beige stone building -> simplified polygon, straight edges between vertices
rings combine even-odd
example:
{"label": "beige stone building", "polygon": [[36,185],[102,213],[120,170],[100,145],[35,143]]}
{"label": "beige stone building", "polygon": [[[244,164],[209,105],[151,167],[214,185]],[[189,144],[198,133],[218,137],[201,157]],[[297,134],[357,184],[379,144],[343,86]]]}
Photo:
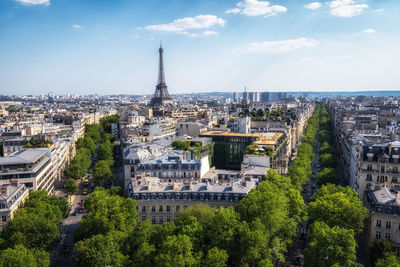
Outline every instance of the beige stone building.
{"label": "beige stone building", "polygon": [[29,191],[24,184],[20,184],[16,181],[11,181],[11,183],[0,186],[0,215],[1,219],[0,224],[0,230],[4,229],[8,221],[12,219],[16,210],[22,205],[29,194]]}

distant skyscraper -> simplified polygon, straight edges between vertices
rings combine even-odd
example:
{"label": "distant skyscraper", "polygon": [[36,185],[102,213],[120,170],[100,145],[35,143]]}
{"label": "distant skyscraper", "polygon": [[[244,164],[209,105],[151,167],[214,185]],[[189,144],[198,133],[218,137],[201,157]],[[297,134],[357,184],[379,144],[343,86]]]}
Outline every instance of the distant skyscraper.
{"label": "distant skyscraper", "polygon": [[150,105],[153,106],[162,106],[168,104],[173,104],[173,101],[168,92],[167,86],[165,80],[164,68],[163,59],[163,49],[161,44],[160,43],[159,54],[159,65],[158,80],[158,84],[157,84],[155,93],[151,100]]}
{"label": "distant skyscraper", "polygon": [[236,103],[237,103],[239,99],[238,94],[237,92],[233,92],[233,102]]}
{"label": "distant skyscraper", "polygon": [[261,102],[267,102],[271,101],[271,97],[270,92],[262,92],[261,95]]}

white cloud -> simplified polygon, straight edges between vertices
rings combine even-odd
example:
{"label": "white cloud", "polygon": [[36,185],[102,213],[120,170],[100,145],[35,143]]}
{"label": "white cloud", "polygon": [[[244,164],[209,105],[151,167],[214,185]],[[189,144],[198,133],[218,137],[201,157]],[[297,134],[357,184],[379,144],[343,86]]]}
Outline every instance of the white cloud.
{"label": "white cloud", "polygon": [[311,58],[302,58],[301,61],[305,62],[309,62],[314,60]]}
{"label": "white cloud", "polygon": [[319,2],[313,2],[311,3],[304,6],[304,7],[311,10],[315,10],[321,8],[322,4]]}
{"label": "white cloud", "polygon": [[301,37],[301,38],[277,41],[254,42],[250,43],[246,50],[246,51],[251,52],[264,52],[274,54],[281,54],[285,53],[302,48],[308,48],[316,46],[319,42],[317,40],[309,38]]}
{"label": "white cloud", "polygon": [[203,34],[205,36],[218,36],[219,34],[217,32],[213,31],[204,31]]}
{"label": "white cloud", "polygon": [[214,31],[205,31],[201,33],[192,33],[187,36],[194,37],[209,36],[217,36],[220,34]]}
{"label": "white cloud", "polygon": [[232,13],[236,14],[238,13],[243,14],[247,16],[257,16],[264,15],[265,17],[277,15],[279,13],[283,13],[287,11],[287,8],[283,6],[279,5],[270,5],[270,2],[266,1],[250,0],[245,0],[241,1],[236,4],[237,8],[231,9],[226,11],[225,13]]}
{"label": "white cloud", "polygon": [[339,55],[341,56],[337,56],[337,58],[342,59],[348,59],[351,57],[347,55]]}
{"label": "white cloud", "polygon": [[363,30],[362,32],[367,34],[371,34],[376,32],[376,30],[370,28],[370,29]]}
{"label": "white cloud", "polygon": [[225,26],[225,21],[221,18],[219,18],[213,15],[199,15],[195,17],[188,17],[180,19],[175,20],[172,22],[167,24],[149,25],[145,27],[145,29],[159,31],[176,33],[181,34],[189,34],[188,30],[193,29],[197,29],[208,28],[216,25]]}
{"label": "white cloud", "polygon": [[82,26],[77,24],[75,24],[71,26],[74,28],[77,29],[82,29]]}
{"label": "white cloud", "polygon": [[238,8],[235,8],[225,11],[226,14],[230,14],[231,13],[236,14],[240,13],[241,10]]}
{"label": "white cloud", "polygon": [[50,5],[50,0],[14,0],[16,1],[26,5],[43,5],[47,6]]}
{"label": "white cloud", "polygon": [[334,0],[336,1],[331,1],[329,4],[330,9],[331,9],[330,13],[334,16],[341,17],[351,17],[356,16],[362,13],[365,9],[369,7],[367,4],[358,4],[353,0]]}
{"label": "white cloud", "polygon": [[136,39],[140,38],[140,35],[134,35],[133,38]]}
{"label": "white cloud", "polygon": [[378,9],[372,10],[373,13],[380,13],[384,11],[384,10],[385,9],[382,8]]}

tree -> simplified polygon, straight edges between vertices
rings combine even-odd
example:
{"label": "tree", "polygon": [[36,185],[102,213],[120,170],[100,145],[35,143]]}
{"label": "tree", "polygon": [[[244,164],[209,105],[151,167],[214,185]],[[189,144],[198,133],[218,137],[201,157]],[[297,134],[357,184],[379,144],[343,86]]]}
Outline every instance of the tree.
{"label": "tree", "polygon": [[284,252],[286,251],[286,247],[291,243],[296,234],[297,223],[295,219],[290,217],[290,201],[286,194],[285,190],[267,180],[260,183],[256,189],[251,190],[247,196],[239,202],[237,209],[242,219],[249,223],[251,223],[256,220],[260,220],[261,223],[265,225],[266,231],[268,231],[270,235],[270,239],[271,249],[273,253],[273,257],[284,260]]}
{"label": "tree", "polygon": [[113,164],[113,161],[109,160],[101,160],[97,162],[93,170],[93,174],[94,182],[101,185],[104,185],[105,183],[113,178],[113,173],[111,169]]}
{"label": "tree", "polygon": [[27,266],[34,267],[46,267],[50,265],[49,256],[47,252],[35,249],[28,249],[21,245],[17,245],[13,248],[8,248],[0,252],[0,266],[9,267],[23,267]]}
{"label": "tree", "polygon": [[370,243],[368,257],[369,255],[369,263],[374,264],[378,259],[383,258],[387,255],[393,253],[394,248],[393,247],[390,241],[386,239],[380,239],[374,241]]}
{"label": "tree", "polygon": [[127,264],[128,258],[120,252],[120,245],[125,233],[117,232],[111,232],[104,236],[100,234],[76,243],[75,247],[77,262],[77,266],[124,266]]}
{"label": "tree", "polygon": [[337,165],[337,160],[335,155],[334,154],[326,153],[320,155],[320,159],[319,159],[322,166],[323,167],[328,167],[335,168]]}
{"label": "tree", "polygon": [[119,119],[119,118],[118,114],[114,114],[100,119],[100,125],[101,125],[105,132],[111,133],[111,124],[114,123],[118,123]]}
{"label": "tree", "polygon": [[262,221],[256,219],[250,225],[244,221],[240,223],[237,227],[235,236],[234,247],[229,251],[231,255],[230,263],[233,263],[230,265],[243,266],[272,266],[271,261],[271,250],[272,244],[270,240],[270,237],[265,227],[261,222]]}
{"label": "tree", "polygon": [[6,228],[1,233],[1,237],[5,240],[5,244],[10,247],[20,244],[30,249],[35,248],[42,250],[49,250],[59,243],[60,237],[59,223],[63,218],[63,213],[59,206],[64,206],[65,200],[63,202],[54,197],[50,197],[45,190],[31,191],[30,195],[23,207],[17,210],[13,219],[8,223]]}
{"label": "tree", "polygon": [[156,266],[179,266],[183,267],[196,265],[198,261],[193,254],[192,249],[192,244],[189,237],[185,235],[176,235],[178,236],[172,235],[174,236],[168,236],[161,246],[159,253],[155,256],[155,260]]}
{"label": "tree", "polygon": [[109,140],[106,140],[100,144],[98,148],[98,153],[100,161],[101,160],[112,160],[113,158],[113,146]]}
{"label": "tree", "polygon": [[335,152],[334,148],[330,145],[329,144],[328,142],[323,142],[320,148],[320,151],[318,151],[322,154],[328,153],[330,154],[334,154]]}
{"label": "tree", "polygon": [[336,179],[336,173],[334,169],[329,167],[327,167],[317,174],[316,178],[318,185],[318,186],[322,186],[324,184],[331,183],[335,183]]}
{"label": "tree", "polygon": [[391,254],[392,255],[387,255],[386,257],[378,259],[375,264],[375,267],[400,267],[400,263],[396,256]]}
{"label": "tree", "polygon": [[324,266],[331,266],[335,265],[342,266],[350,266],[356,263],[356,242],[354,238],[354,231],[350,229],[349,230],[338,227],[339,226],[330,227],[323,222],[317,222],[313,223],[310,237],[311,241],[305,251],[305,259],[307,266],[315,267]]}
{"label": "tree", "polygon": [[74,193],[78,192],[79,188],[77,184],[74,179],[70,178],[67,181],[66,179],[65,185],[64,187],[66,192],[70,195],[74,194]]}
{"label": "tree", "polygon": [[356,192],[349,187],[336,186],[332,184],[328,184],[322,186],[314,195],[308,207],[308,212],[311,222],[322,221],[329,225],[330,227],[337,226],[348,229],[352,229],[356,232],[361,232],[364,225],[364,221],[369,215],[368,209],[363,206]]}
{"label": "tree", "polygon": [[88,215],[84,216],[82,219],[79,227],[75,233],[75,239],[80,240],[94,236],[99,234],[106,235],[108,232],[115,231],[127,232],[131,230],[136,226],[138,214],[136,207],[136,201],[132,199],[111,194],[110,191],[100,187],[96,187],[95,191],[91,193],[89,197],[85,202],[85,206],[88,211]]}
{"label": "tree", "polygon": [[76,142],[76,147],[79,151],[80,148],[85,148],[89,150],[92,155],[95,152],[96,146],[92,138],[88,137],[83,137],[85,138],[78,138],[78,140]]}
{"label": "tree", "polygon": [[208,251],[207,255],[204,260],[203,265],[203,266],[214,267],[222,267],[227,266],[228,255],[226,251],[225,250],[221,250],[216,247],[214,247],[209,250]]}

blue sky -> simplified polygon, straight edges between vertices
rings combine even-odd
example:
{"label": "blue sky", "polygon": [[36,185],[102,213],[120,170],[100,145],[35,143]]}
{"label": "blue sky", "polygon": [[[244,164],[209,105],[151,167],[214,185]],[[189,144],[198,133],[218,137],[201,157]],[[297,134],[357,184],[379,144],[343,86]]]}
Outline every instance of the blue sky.
{"label": "blue sky", "polygon": [[166,82],[171,93],[218,91],[242,91],[244,86],[253,91],[400,90],[399,64],[400,60],[400,0],[339,0],[322,2],[295,0],[273,0],[269,1],[245,0],[240,1],[214,0],[195,1],[187,0],[160,1],[112,0],[0,0],[0,94],[45,94],[51,91],[57,94],[153,94],[157,80],[158,48],[161,39],[165,53]]}

